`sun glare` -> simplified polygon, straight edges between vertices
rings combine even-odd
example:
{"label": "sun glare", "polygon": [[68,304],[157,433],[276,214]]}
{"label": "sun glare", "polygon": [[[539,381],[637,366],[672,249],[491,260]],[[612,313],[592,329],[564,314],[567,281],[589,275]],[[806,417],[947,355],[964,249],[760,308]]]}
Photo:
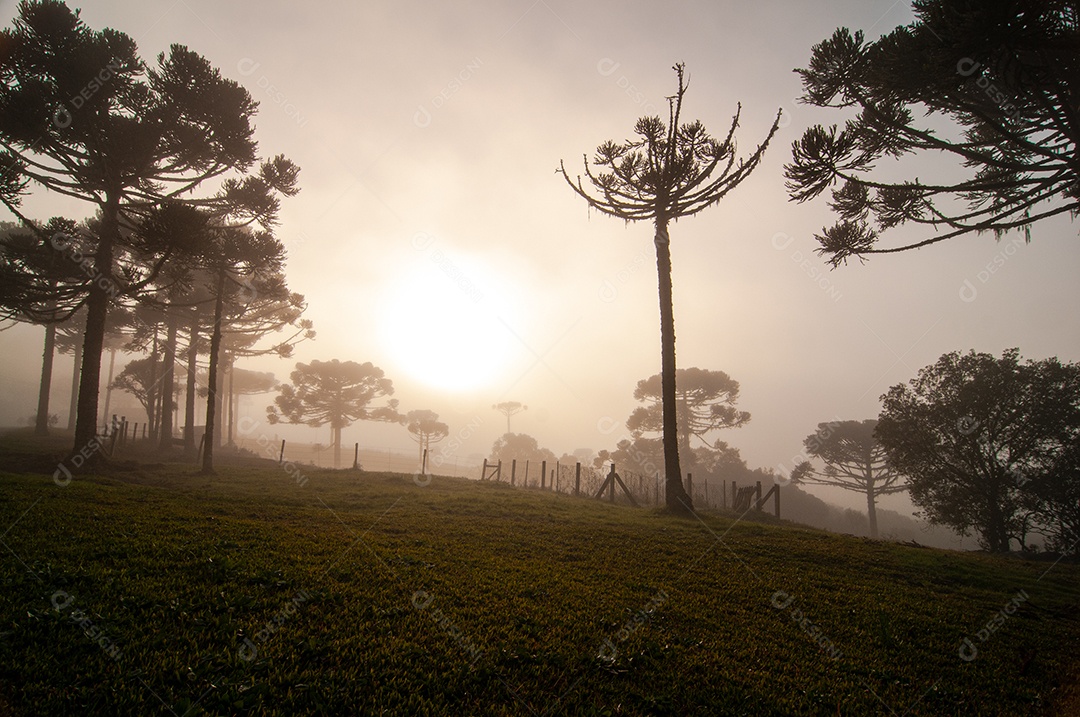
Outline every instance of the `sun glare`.
{"label": "sun glare", "polygon": [[384,294],[379,313],[379,340],[394,362],[394,368],[431,387],[454,392],[472,391],[491,385],[505,374],[513,353],[507,330],[498,320],[503,311],[495,297],[489,296],[471,279],[479,273],[475,267],[461,268],[448,262],[441,263],[431,260],[411,269],[394,281]]}

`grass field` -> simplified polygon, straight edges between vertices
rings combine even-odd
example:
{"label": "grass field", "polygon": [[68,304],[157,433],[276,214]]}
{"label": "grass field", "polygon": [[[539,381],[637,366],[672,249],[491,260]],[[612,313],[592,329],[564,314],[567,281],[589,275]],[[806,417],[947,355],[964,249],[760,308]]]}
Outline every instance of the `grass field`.
{"label": "grass field", "polygon": [[586,500],[457,479],[318,471],[299,477],[268,463],[226,467],[210,480],[179,464],[115,466],[102,475],[53,480],[54,458],[8,445],[2,465],[17,472],[0,472],[0,714],[93,714],[774,715],[971,715],[1076,714],[1080,635],[1080,568],[1076,565],[954,553],[839,536],[797,527],[765,525],[714,515],[688,520]]}

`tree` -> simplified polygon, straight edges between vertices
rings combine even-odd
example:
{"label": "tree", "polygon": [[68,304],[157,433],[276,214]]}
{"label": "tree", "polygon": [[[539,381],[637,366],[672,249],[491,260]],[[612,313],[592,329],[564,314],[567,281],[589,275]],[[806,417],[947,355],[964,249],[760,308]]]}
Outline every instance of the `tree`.
{"label": "tree", "polygon": [[233,365],[229,371],[228,428],[228,442],[231,446],[236,419],[236,415],[239,411],[239,398],[244,395],[258,395],[272,392],[280,385],[273,372],[260,372],[240,368]]}
{"label": "tree", "polygon": [[671,221],[693,215],[718,202],[756,168],[779,125],[779,113],[765,139],[748,158],[737,160],[734,138],[741,110],[740,105],[723,142],[712,138],[699,121],[682,124],[682,105],[686,87],[683,64],[673,67],[678,77],[677,94],[669,99],[669,118],[666,125],[659,117],[643,117],[636,122],[635,131],[639,138],[619,143],[608,141],[599,146],[591,167],[588,158],[584,156],[584,170],[595,195],[585,190],[580,175],[575,183],[569,176],[562,161],[558,170],[568,185],[594,209],[626,221],[653,220],[658,274],[662,354],[661,369],[664,456],[668,510],[684,514],[692,511],[692,500],[683,487],[678,453],[675,342],[671,266],[668,225]]}
{"label": "tree", "polygon": [[414,410],[406,413],[406,426],[411,438],[418,443],[419,459],[422,464],[424,454],[429,450],[432,443],[436,443],[446,438],[449,434],[449,428],[446,423],[438,421],[438,413],[428,410]]}
{"label": "tree", "polygon": [[203,57],[177,44],[150,69],[138,56],[135,41],[116,30],[93,31],[59,0],[22,0],[13,27],[4,30],[0,42],[5,49],[0,62],[0,164],[9,169],[0,180],[0,202],[29,225],[17,208],[30,183],[93,204],[101,214],[86,272],[94,280],[89,289],[74,452],[95,441],[100,365],[107,313],[116,295],[137,293],[169,257],[169,251],[137,254],[140,261],[130,267],[145,270],[133,275],[118,269],[118,253],[127,241],[120,230],[132,214],[160,204],[164,199],[185,197],[204,181],[250,166],[257,156],[251,120],[258,105],[241,85],[222,77]]}
{"label": "tree", "polygon": [[507,424],[507,434],[511,433],[510,417],[520,412],[527,410],[528,406],[515,401],[508,401],[492,405],[492,408],[502,413],[506,416]]}
{"label": "tree", "polygon": [[1048,549],[1065,554],[1080,555],[1080,439],[1074,439],[1071,445],[1061,454],[1048,472],[1034,478],[1031,484],[1031,493],[1035,499],[1029,506],[1047,540]]}
{"label": "tree", "polygon": [[0,238],[0,274],[4,279],[4,288],[0,297],[0,315],[19,321],[44,324],[45,332],[41,374],[34,434],[44,436],[52,424],[49,406],[58,321],[70,320],[85,297],[84,285],[86,278],[75,262],[70,261],[67,253],[55,249],[49,237],[75,234],[76,222],[55,216],[46,225],[31,232],[21,231],[12,225],[5,227]]}
{"label": "tree", "polygon": [[[739,393],[739,384],[723,371],[714,371],[697,368],[676,370],[676,398],[678,438],[684,460],[691,455],[690,438],[696,436],[707,448],[711,445],[705,436],[712,431],[742,426],[750,420],[750,413],[734,409]],[[638,382],[634,392],[634,399],[649,404],[633,411],[626,424],[628,429],[635,435],[646,433],[663,433],[663,401],[662,376],[658,374]]]}
{"label": "tree", "polygon": [[832,486],[864,494],[866,498],[870,533],[872,538],[879,538],[876,505],[878,496],[901,492],[908,488],[902,482],[902,476],[890,466],[884,448],[873,434],[878,422],[875,418],[861,421],[850,420],[819,423],[816,432],[804,438],[804,446],[808,456],[821,460],[826,465],[823,471],[817,472],[809,461],[802,462],[791,473],[793,483]]}
{"label": "tree", "polygon": [[272,425],[284,420],[294,424],[303,423],[313,427],[329,424],[331,429],[335,468],[340,466],[341,430],[358,420],[382,421],[400,423],[404,419],[397,411],[398,401],[391,399],[378,406],[370,405],[377,399],[392,395],[394,391],[391,380],[384,377],[383,371],[369,362],[361,363],[335,360],[325,362],[316,360],[309,364],[297,363],[296,368],[290,375],[291,384],[282,385],[274,404],[267,408],[268,420]]}
{"label": "tree", "polygon": [[520,465],[529,460],[539,469],[541,462],[546,461],[552,469],[557,461],[554,453],[548,449],[540,447],[537,440],[529,434],[516,434],[508,432],[495,440],[488,461],[495,462],[502,461],[508,465],[515,459]]}
{"label": "tree", "polygon": [[1035,515],[1031,503],[1039,503],[1033,481],[1060,474],[1063,456],[1080,436],[1080,364],[1062,364],[1055,358],[1021,363],[1017,349],[1008,349],[999,359],[987,353],[947,353],[908,383],[894,386],[882,397],[883,405],[875,435],[884,447],[893,470],[907,475],[911,497],[932,522],[947,525],[966,535],[974,529],[982,546],[991,552],[1007,552],[1013,539],[1023,546]]}
{"label": "tree", "polygon": [[[168,389],[160,379],[164,375],[162,362],[158,357],[149,356],[130,361],[112,382],[111,387],[115,390],[125,391],[135,397],[143,407],[147,415],[148,432],[152,435],[160,417],[158,411],[161,391]],[[173,390],[175,395],[176,390],[174,385]]]}
{"label": "tree", "polygon": [[[905,251],[974,232],[993,231],[996,236],[1066,212],[1074,216],[1080,211],[1080,169],[1075,160],[1080,129],[1075,113],[1080,54],[1078,13],[1074,3],[1052,2],[1023,4],[966,0],[920,0],[914,3],[916,21],[870,43],[844,27],[814,47],[808,69],[799,69],[808,105],[857,111],[842,129],[811,126],[793,146],[793,161],[785,168],[790,196],[803,203],[830,189],[838,222],[818,236],[819,250],[835,267],[850,257]],[[910,155],[949,157],[970,170],[963,179],[924,183],[917,177],[893,181],[895,161]],[[879,248],[879,233],[906,223],[943,232],[907,245]],[[942,118],[952,126],[941,128]]]}

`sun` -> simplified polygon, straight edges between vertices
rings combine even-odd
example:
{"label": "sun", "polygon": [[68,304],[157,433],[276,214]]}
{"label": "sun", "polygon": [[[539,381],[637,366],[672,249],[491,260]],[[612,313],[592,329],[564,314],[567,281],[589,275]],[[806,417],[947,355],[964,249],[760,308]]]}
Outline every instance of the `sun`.
{"label": "sun", "polygon": [[494,384],[504,377],[514,356],[510,333],[500,319],[506,311],[497,298],[483,291],[473,276],[482,276],[479,263],[457,264],[429,257],[391,281],[379,304],[378,339],[397,368],[425,385],[446,391],[459,392],[475,391]]}

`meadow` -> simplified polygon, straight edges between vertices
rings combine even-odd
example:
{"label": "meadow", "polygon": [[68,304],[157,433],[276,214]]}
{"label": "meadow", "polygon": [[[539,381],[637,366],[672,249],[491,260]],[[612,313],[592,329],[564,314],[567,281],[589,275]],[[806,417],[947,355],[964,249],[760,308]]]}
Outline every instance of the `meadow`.
{"label": "meadow", "polygon": [[946,551],[863,539],[714,513],[678,520],[655,511],[457,478],[314,469],[301,475],[257,459],[224,466],[210,478],[181,463],[115,463],[90,475],[56,473],[62,443],[43,445],[7,436],[0,455],[0,715],[89,714],[774,715],[1075,715],[1080,671],[1080,570],[1076,564]]}

